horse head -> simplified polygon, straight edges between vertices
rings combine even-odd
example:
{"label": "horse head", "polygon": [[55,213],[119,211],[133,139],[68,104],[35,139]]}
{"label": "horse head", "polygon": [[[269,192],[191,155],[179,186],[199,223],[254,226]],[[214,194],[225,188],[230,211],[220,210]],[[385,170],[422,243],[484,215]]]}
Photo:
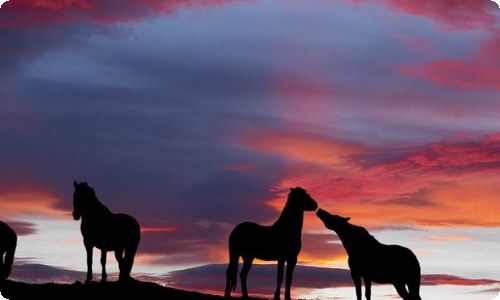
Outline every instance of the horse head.
{"label": "horse head", "polygon": [[74,181],[75,190],[73,194],[73,207],[74,205],[73,216],[74,220],[79,220],[81,216],[85,209],[85,203],[96,198],[95,192],[93,188],[91,187],[85,182],[77,183],[79,182]]}
{"label": "horse head", "polygon": [[319,218],[324,224],[326,228],[336,231],[341,227],[346,225],[350,219],[349,217],[342,217],[337,215],[333,215],[324,210],[320,208],[317,212],[316,214]]}
{"label": "horse head", "polygon": [[300,187],[295,187],[297,188],[290,188],[290,192],[288,198],[288,202],[293,201],[294,204],[298,206],[298,208],[304,211],[314,211],[318,208],[318,204],[317,203],[307,192],[307,191]]}

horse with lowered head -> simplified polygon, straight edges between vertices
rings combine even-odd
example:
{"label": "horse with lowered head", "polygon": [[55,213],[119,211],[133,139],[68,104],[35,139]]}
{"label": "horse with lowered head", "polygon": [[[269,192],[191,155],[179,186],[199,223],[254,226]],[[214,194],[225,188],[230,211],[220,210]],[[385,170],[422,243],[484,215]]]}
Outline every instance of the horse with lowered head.
{"label": "horse with lowered head", "polygon": [[365,288],[365,295],[367,300],[371,300],[371,282],[393,284],[401,298],[405,300],[422,300],[419,295],[421,271],[419,263],[413,252],[407,248],[397,245],[386,245],[379,242],[372,236],[368,232],[365,228],[347,223],[350,219],[331,214],[322,209],[318,209],[317,215],[328,229],[335,231],[339,237],[348,255],[348,262],[356,290],[357,300],[361,300],[361,278],[364,278]]}
{"label": "horse with lowered head", "polygon": [[17,244],[17,236],[14,230],[5,223],[0,220],[0,280],[7,279],[11,272],[14,259],[14,256]]}
{"label": "horse with lowered head", "polygon": [[92,280],[92,262],[93,248],[95,247],[101,250],[101,257],[102,273],[101,282],[105,282],[107,277],[105,266],[107,253],[109,251],[114,251],[119,267],[119,281],[124,281],[130,279],[130,275],[138,245],[140,240],[140,225],[132,216],[125,214],[117,214],[111,213],[109,209],[101,203],[96,196],[94,189],[85,182],[80,183],[74,182],[73,206],[74,205],[73,217],[76,221],[82,218],[81,225],[81,231],[87,255],[87,271],[86,284]]}
{"label": "horse with lowered head", "polygon": [[291,299],[290,294],[290,290],[293,273],[301,247],[301,235],[303,224],[303,211],[315,211],[318,206],[316,202],[304,189],[299,187],[290,189],[287,202],[278,220],[272,226],[264,226],[250,222],[244,222],[236,226],[231,233],[229,239],[229,264],[226,273],[226,282],[225,297],[230,297],[231,290],[235,291],[237,280],[237,272],[239,257],[241,256],[243,260],[243,267],[240,274],[243,298],[248,298],[247,286],[246,282],[248,273],[255,258],[268,261],[278,261],[277,287],[274,295],[274,299],[279,299],[284,270],[285,262],[287,265],[285,286],[285,299]]}

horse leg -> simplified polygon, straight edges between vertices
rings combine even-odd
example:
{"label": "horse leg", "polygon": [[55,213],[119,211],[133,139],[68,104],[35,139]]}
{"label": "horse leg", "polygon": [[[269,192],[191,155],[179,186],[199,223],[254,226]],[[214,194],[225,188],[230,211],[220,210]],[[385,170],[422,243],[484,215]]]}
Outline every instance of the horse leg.
{"label": "horse leg", "polygon": [[122,272],[123,266],[123,257],[124,249],[116,249],[114,252],[116,261],[117,261],[119,268],[120,273]]}
{"label": "horse leg", "polygon": [[404,283],[400,282],[396,283],[394,283],[394,285],[399,295],[400,295],[403,300],[410,300],[408,292]]}
{"label": "horse leg", "polygon": [[125,249],[124,257],[122,263],[124,268],[120,268],[119,282],[120,281],[122,281],[130,279],[130,274],[133,266],[135,255],[137,250],[137,246],[135,246]]}
{"label": "horse leg", "polygon": [[106,265],[107,251],[103,250],[101,250],[101,257],[100,261],[102,268],[102,272],[101,283],[105,283],[107,279],[107,275],[105,265]]}
{"label": "horse leg", "polygon": [[371,280],[365,277],[364,278],[365,292],[365,296],[367,300],[370,300],[371,298]]}
{"label": "horse leg", "polygon": [[276,290],[274,294],[274,298],[275,300],[279,300],[280,298],[280,291],[283,280],[284,269],[284,265],[285,261],[283,260],[278,260],[277,269],[278,267],[277,274],[277,285]]}
{"label": "horse leg", "polygon": [[407,283],[410,297],[411,300],[421,300],[421,297],[419,296],[420,284],[420,277],[415,280]]}
{"label": "horse leg", "polygon": [[87,257],[87,274],[85,284],[90,283],[92,279],[92,263],[93,249],[93,245],[87,242],[87,243],[84,241]]}
{"label": "horse leg", "polygon": [[357,300],[361,300],[362,299],[361,286],[361,277],[358,273],[351,270],[351,276],[353,280],[355,287],[356,292]]}
{"label": "horse leg", "polygon": [[4,253],[0,253],[0,281],[1,279],[5,279],[9,276],[5,273],[7,273],[6,264],[4,261]]}
{"label": "horse leg", "polygon": [[242,288],[242,298],[248,298],[247,285],[247,279],[248,273],[252,265],[253,261],[254,258],[249,256],[243,256],[243,265],[242,269],[240,273],[240,277]]}
{"label": "horse leg", "polygon": [[285,298],[286,300],[290,300],[291,298],[291,286],[293,275],[294,270],[297,262],[297,257],[290,259],[287,262],[286,278],[285,283]]}
{"label": "horse leg", "polygon": [[234,291],[236,287],[237,281],[237,274],[239,255],[235,255],[230,249],[230,257],[228,266],[226,272],[226,287],[224,297],[229,298],[231,297],[231,290]]}
{"label": "horse leg", "polygon": [[14,256],[17,243],[17,239],[13,244],[14,245],[10,245],[5,253],[5,259],[1,262],[3,263],[2,268],[0,268],[2,271],[3,274],[0,275],[5,279],[8,278],[11,272],[13,263],[14,261]]}

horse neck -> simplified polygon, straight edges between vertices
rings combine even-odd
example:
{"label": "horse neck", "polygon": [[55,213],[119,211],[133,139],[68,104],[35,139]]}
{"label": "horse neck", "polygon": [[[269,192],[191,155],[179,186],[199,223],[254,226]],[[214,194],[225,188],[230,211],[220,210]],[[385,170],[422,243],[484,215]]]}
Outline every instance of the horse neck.
{"label": "horse neck", "polygon": [[89,213],[83,214],[82,215],[82,220],[91,219],[95,220],[99,220],[104,219],[112,215],[109,209],[99,201],[97,197],[95,197],[89,204],[90,206],[87,211]]}
{"label": "horse neck", "polygon": [[280,216],[277,221],[273,225],[273,227],[278,228],[282,228],[289,232],[291,232],[300,235],[302,230],[303,224],[303,211],[296,208],[288,202],[287,202]]}
{"label": "horse neck", "polygon": [[345,226],[341,226],[335,230],[345,249],[348,255],[350,256],[354,254],[356,250],[356,245],[354,244],[353,237],[355,234],[354,225],[348,224],[343,225]]}
{"label": "horse neck", "polygon": [[342,227],[335,230],[341,241],[345,249],[349,256],[358,254],[363,252],[366,250],[380,244],[375,238],[371,236],[365,228],[350,224],[346,224],[346,225]]}

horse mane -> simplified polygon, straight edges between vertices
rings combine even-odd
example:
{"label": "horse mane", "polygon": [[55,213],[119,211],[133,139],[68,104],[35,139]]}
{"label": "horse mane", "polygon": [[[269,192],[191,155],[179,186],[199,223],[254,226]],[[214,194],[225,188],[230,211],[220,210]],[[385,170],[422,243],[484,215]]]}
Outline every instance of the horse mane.
{"label": "horse mane", "polygon": [[[295,212],[300,212],[299,210],[295,210],[293,209],[294,201],[293,202],[294,197],[292,196],[293,192],[292,190],[288,195],[287,200],[283,209],[278,219],[274,222],[273,226],[277,226],[282,225],[288,226],[292,218],[289,217]],[[300,228],[302,228],[302,222],[299,222]]]}
{"label": "horse mane", "polygon": [[83,182],[79,185],[86,189],[86,191],[89,195],[89,198],[90,202],[88,202],[92,205],[92,209],[94,209],[102,213],[108,214],[112,213],[111,212],[108,207],[101,203],[97,197],[94,189],[90,186],[89,186],[87,182]]}
{"label": "horse mane", "polygon": [[366,228],[348,223],[346,223],[346,227],[345,234],[349,238],[345,241],[349,247],[352,247],[358,250],[361,250],[367,248],[377,246],[382,244],[378,241],[377,241],[375,237],[370,234]]}

